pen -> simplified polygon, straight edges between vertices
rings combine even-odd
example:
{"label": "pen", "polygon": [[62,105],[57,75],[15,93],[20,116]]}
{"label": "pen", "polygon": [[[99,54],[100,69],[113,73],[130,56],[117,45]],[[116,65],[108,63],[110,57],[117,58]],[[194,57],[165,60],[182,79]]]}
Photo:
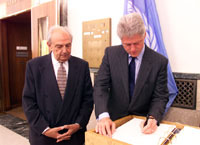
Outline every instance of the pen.
{"label": "pen", "polygon": [[148,122],[149,116],[147,116],[145,122],[144,121],[144,126],[142,127],[145,127],[146,126]]}
{"label": "pen", "polygon": [[147,124],[149,119],[156,119],[152,116],[148,115],[146,118],[145,122],[144,123],[144,128]]}

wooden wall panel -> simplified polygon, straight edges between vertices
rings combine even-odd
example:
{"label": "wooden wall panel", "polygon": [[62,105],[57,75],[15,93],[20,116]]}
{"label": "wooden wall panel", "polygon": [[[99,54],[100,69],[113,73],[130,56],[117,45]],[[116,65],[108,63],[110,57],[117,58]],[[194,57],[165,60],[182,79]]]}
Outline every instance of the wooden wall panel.
{"label": "wooden wall panel", "polygon": [[38,31],[39,33],[38,26],[38,21],[39,19],[44,17],[48,17],[48,28],[49,28],[54,25],[57,24],[56,15],[56,2],[55,0],[47,3],[45,3],[40,5],[36,7],[33,7],[31,10],[31,21],[32,29],[31,27],[32,31],[32,57],[35,58],[33,57],[38,57],[39,55],[39,39],[38,34],[39,36]]}
{"label": "wooden wall panel", "polygon": [[20,11],[27,10],[25,9],[30,9],[31,7],[31,0],[0,0],[0,5],[4,5],[5,7],[5,11],[6,9],[5,13],[5,17],[9,15],[11,15]]}

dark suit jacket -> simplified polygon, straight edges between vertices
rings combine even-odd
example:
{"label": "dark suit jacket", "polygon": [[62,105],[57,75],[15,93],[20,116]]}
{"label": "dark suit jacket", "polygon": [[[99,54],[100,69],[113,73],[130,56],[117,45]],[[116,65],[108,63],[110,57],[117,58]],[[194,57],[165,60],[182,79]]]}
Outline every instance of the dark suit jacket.
{"label": "dark suit jacket", "polygon": [[[54,71],[50,54],[45,56],[39,57],[31,60],[27,63],[26,72],[25,84],[23,92],[23,107],[30,126],[30,138],[29,138],[31,145],[63,145],[61,144],[70,145],[80,145],[84,143],[84,133],[92,111],[93,107],[93,103],[92,92],[93,92],[88,64],[87,62],[78,58],[72,56],[69,60],[69,71],[68,76],[67,87],[65,93],[64,100],[62,100],[57,83]],[[41,134],[48,126],[51,128],[74,123],[79,123],[82,128],[76,133],[71,137],[70,141],[64,141],[56,144],[56,140],[47,137]]]}
{"label": "dark suit jacket", "polygon": [[146,46],[145,45],[145,50],[140,68],[136,82],[133,96],[129,104],[129,90],[128,67],[128,53],[124,49],[122,45],[118,45],[120,46],[115,46],[106,48],[102,63],[98,72],[97,77],[95,81],[94,92],[95,111],[97,117],[104,112],[109,112],[111,119],[115,120],[128,115],[143,115],[141,116],[151,115],[155,117],[157,121],[161,120],[164,112],[166,104],[168,101],[167,73],[167,68],[168,60],[163,56],[157,53]]}

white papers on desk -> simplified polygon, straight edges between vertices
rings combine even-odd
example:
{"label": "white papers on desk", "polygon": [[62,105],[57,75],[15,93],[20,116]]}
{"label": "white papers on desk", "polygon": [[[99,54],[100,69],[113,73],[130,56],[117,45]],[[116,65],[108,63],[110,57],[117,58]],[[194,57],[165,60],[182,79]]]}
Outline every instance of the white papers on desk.
{"label": "white papers on desk", "polygon": [[191,127],[185,126],[176,136],[172,141],[172,145],[200,145],[200,129],[198,129]]}
{"label": "white papers on desk", "polygon": [[141,119],[134,118],[116,129],[116,131],[113,135],[112,138],[118,140],[131,144],[136,145],[156,145],[161,144],[174,128],[176,128],[176,126],[175,125],[161,124],[160,125],[157,129],[153,134],[143,134],[141,131],[140,125],[143,120]]}

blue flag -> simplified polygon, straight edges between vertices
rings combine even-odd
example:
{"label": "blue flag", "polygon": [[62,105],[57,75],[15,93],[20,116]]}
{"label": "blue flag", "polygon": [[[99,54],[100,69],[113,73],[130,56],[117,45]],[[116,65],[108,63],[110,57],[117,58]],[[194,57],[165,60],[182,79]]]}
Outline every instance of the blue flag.
{"label": "blue flag", "polygon": [[[145,24],[146,30],[146,37],[145,42],[147,46],[148,46],[157,52],[163,55],[168,58],[164,44],[162,37],[162,34],[160,26],[159,19],[157,13],[155,2],[155,0],[125,0],[124,10],[124,14],[127,14],[135,12],[140,13],[141,17],[142,17]],[[167,112],[170,107],[172,104],[175,98],[178,93],[178,90],[172,73],[171,68],[169,62],[168,65],[168,82],[169,96],[169,100],[167,104],[165,112]]]}

